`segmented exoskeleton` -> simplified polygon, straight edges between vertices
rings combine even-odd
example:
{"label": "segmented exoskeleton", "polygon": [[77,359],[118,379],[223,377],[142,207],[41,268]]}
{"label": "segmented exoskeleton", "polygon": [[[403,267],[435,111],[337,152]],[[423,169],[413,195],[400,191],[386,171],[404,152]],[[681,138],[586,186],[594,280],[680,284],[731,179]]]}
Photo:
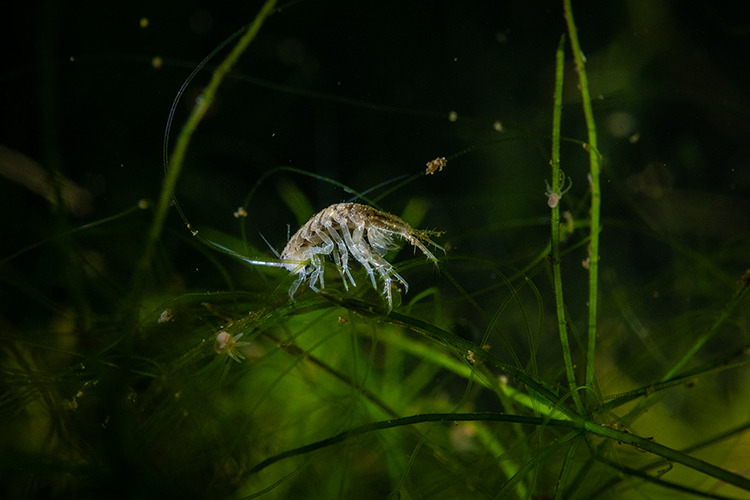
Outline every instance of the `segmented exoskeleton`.
{"label": "segmented exoskeleton", "polygon": [[370,278],[373,287],[377,289],[375,271],[384,282],[383,293],[387,298],[389,309],[392,309],[392,285],[395,278],[408,292],[408,284],[384,257],[388,250],[398,248],[393,237],[401,237],[415,247],[420,249],[429,260],[437,262],[436,258],[419,239],[423,240],[438,248],[442,248],[427,237],[429,232],[416,230],[397,216],[358,203],[341,203],[332,205],[316,214],[292,236],[280,256],[284,265],[289,271],[297,274],[298,278],[290,287],[289,294],[292,299],[301,283],[308,280],[311,290],[318,291],[317,284],[324,289],[324,264],[326,255],[331,255],[342,277],[346,289],[348,290],[347,280],[356,286],[349,268],[351,256],[363,266]]}

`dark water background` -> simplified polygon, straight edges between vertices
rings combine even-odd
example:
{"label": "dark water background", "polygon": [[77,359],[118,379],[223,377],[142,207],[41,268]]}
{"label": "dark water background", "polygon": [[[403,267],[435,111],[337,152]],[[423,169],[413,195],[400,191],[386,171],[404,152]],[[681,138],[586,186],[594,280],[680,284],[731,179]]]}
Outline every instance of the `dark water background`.
{"label": "dark water background", "polygon": [[[422,177],[377,202],[397,215],[416,200],[427,210],[419,226],[447,232],[440,240],[452,255],[489,259],[509,274],[533,262],[550,237],[544,180],[548,179],[555,47],[567,28],[558,2],[299,2],[286,4],[270,18],[219,91],[217,100],[195,135],[176,192],[192,226],[240,237],[233,214],[263,173],[284,165],[323,176],[317,179],[284,172],[267,178],[248,205],[248,239],[268,260],[273,258],[259,234],[280,250],[300,222],[289,204],[309,204],[315,211],[353,196],[321,178],[329,178],[361,191],[420,172],[427,161],[471,149],[434,175]],[[603,162],[602,303],[602,384],[617,392],[632,387],[618,379],[624,372],[635,385],[649,383],[688,348],[735,292],[739,278],[750,265],[750,9],[743,2],[614,2],[574,2],[581,44],[586,55]],[[3,55],[0,64],[0,137],[4,176],[0,178],[3,218],[0,259],[44,239],[124,211],[143,199],[156,200],[161,189],[163,136],[169,111],[178,89],[202,58],[255,15],[260,2],[44,2],[0,6]],[[24,338],[44,344],[56,331],[65,332],[70,343],[56,347],[96,358],[102,326],[118,319],[151,216],[147,211],[114,224],[82,232],[70,246],[57,240],[2,265],[0,329],[5,340]],[[227,279],[206,263],[217,257],[191,243],[180,219],[172,212],[145,303],[154,304],[185,293],[227,289]],[[568,243],[573,246],[586,237],[588,155],[579,144],[563,143],[562,168],[574,184],[561,203],[580,225]],[[585,243],[567,254],[564,269],[572,322],[583,332],[586,315]],[[446,298],[459,300],[450,310],[456,332],[477,341],[475,312],[448,281],[423,272],[412,281],[413,291],[437,285]],[[58,173],[78,187],[72,209],[57,213],[33,187],[49,185],[26,161]],[[586,132],[575,75],[568,49],[562,135],[585,142]],[[497,283],[498,276],[482,267],[449,262],[446,268],[469,294]],[[706,346],[705,359],[748,345],[748,317],[743,312],[725,336],[719,335]],[[284,296],[274,278],[230,266],[235,287]],[[189,85],[175,114],[172,145],[191,106],[225,50]],[[718,380],[729,414],[748,377]],[[555,378],[562,373],[557,348],[540,349],[541,372]],[[79,361],[42,358],[31,371],[56,374]],[[543,295],[542,316],[553,317],[551,288],[542,271],[536,284]],[[692,424],[709,418],[697,397],[683,408]],[[525,337],[509,339],[506,349],[529,357]],[[23,403],[15,400],[4,407],[8,417],[23,414]],[[491,310],[498,296],[479,293],[477,303]],[[4,439],[7,450],[19,449],[14,439]],[[13,174],[9,164],[21,167],[27,174]],[[76,446],[86,448],[86,438],[78,436]]]}

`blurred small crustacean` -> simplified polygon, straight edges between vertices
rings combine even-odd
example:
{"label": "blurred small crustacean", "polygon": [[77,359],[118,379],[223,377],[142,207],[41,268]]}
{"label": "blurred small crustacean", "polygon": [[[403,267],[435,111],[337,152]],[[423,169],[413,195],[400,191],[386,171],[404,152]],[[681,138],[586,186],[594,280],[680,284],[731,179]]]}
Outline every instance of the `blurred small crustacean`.
{"label": "blurred small crustacean", "polygon": [[418,249],[430,260],[437,263],[437,259],[420,240],[442,249],[427,237],[433,232],[416,230],[397,216],[358,203],[340,203],[329,206],[312,217],[291,237],[280,256],[286,269],[299,276],[290,288],[289,294],[292,299],[301,283],[307,281],[311,289],[317,292],[319,286],[324,289],[324,270],[325,256],[330,255],[339,271],[347,290],[348,282],[356,286],[349,267],[350,257],[359,262],[367,272],[373,286],[377,290],[376,273],[383,282],[383,295],[387,298],[389,310],[392,309],[392,286],[394,280],[400,282],[408,292],[408,284],[384,257],[388,250],[399,248],[393,238],[402,238]]}

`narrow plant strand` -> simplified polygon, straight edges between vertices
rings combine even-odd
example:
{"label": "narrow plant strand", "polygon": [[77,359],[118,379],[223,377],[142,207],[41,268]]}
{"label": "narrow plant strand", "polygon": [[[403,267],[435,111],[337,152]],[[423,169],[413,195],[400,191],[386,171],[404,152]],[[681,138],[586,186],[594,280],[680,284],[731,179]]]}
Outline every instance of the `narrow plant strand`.
{"label": "narrow plant strand", "polygon": [[674,449],[662,445],[652,440],[596,423],[588,418],[577,414],[562,403],[561,399],[542,382],[536,380],[521,370],[502,361],[468,341],[428,323],[394,312],[389,315],[379,313],[371,305],[359,304],[357,300],[347,299],[340,302],[345,308],[358,311],[364,316],[375,315],[392,324],[398,324],[434,339],[443,344],[462,350],[470,349],[478,359],[501,370],[526,385],[542,402],[546,402],[562,413],[567,420],[544,418],[545,425],[563,426],[586,431],[594,435],[607,438],[617,442],[627,444],[662,457],[673,462],[679,463],[709,476],[750,491],[750,480],[741,476]]}
{"label": "narrow plant strand", "polygon": [[472,351],[475,358],[494,367],[521,382],[531,391],[533,397],[542,405],[547,405],[560,412],[562,418],[568,418],[572,420],[580,420],[580,416],[574,411],[562,402],[560,397],[542,381],[538,380],[517,366],[504,362],[496,356],[470,341],[441,328],[413,317],[407,316],[394,311],[389,314],[385,310],[354,298],[347,297],[338,301],[339,305],[347,309],[353,310],[366,317],[373,317],[392,324],[402,326],[433,339],[443,345],[462,353]]}
{"label": "narrow plant strand", "polygon": [[600,179],[601,158],[598,151],[598,144],[596,128],[593,113],[584,56],[580,48],[571,0],[564,0],[564,9],[568,32],[579,78],[583,109],[587,128],[590,171],[591,207],[590,211],[591,223],[591,234],[589,254],[589,310],[587,344],[585,386],[592,390],[594,381],[598,303],[598,274],[600,219],[601,202]]}
{"label": "narrow plant strand", "polygon": [[113,222],[121,218],[126,217],[138,211],[148,209],[148,202],[142,201],[137,204],[117,214],[106,217],[102,219],[69,229],[62,233],[46,238],[24,247],[10,255],[0,260],[0,266],[4,265],[13,260],[21,256],[38,248],[60,239],[69,237],[78,233],[90,230],[101,225]]}
{"label": "narrow plant strand", "polygon": [[[551,209],[551,245],[554,289],[559,333],[568,383],[574,402],[579,413],[584,414],[584,408],[578,391],[573,362],[569,343],[562,284],[560,248],[560,211],[559,204],[555,204]],[[565,39],[564,34],[560,40],[556,53],[556,68],[553,117],[551,162],[552,170],[552,192],[559,193],[562,188],[560,184],[560,145],[562,105],[564,66],[564,45]]]}
{"label": "narrow plant strand", "polygon": [[726,323],[738,306],[750,292],[750,286],[745,286],[722,311],[717,319],[708,331],[703,334],[686,354],[662,377],[661,382],[672,379],[698,352],[715,333]]}
{"label": "narrow plant strand", "polygon": [[664,388],[683,384],[697,377],[745,366],[747,362],[728,363],[733,357],[742,356],[746,352],[744,347],[732,353],[710,361],[703,365],[681,373],[677,375],[684,367],[731,316],[738,306],[750,293],[750,287],[746,286],[740,290],[723,310],[710,329],[699,338],[693,346],[668,372],[659,382],[651,386],[617,396],[614,400],[609,402],[605,407],[611,407],[622,404],[629,399],[634,399],[642,393],[645,397],[621,419],[625,425],[630,425],[638,416],[653,404],[656,390]]}
{"label": "narrow plant strand", "polygon": [[558,480],[555,489],[554,500],[563,500],[568,490],[567,486],[569,482],[569,477],[576,459],[576,453],[578,446],[581,442],[583,436],[579,434],[575,440],[571,444],[566,454],[562,467],[558,476]]}
{"label": "narrow plant strand", "polygon": [[356,436],[376,431],[429,422],[451,422],[480,421],[513,422],[535,425],[544,425],[574,428],[575,424],[566,420],[552,420],[541,417],[492,413],[435,413],[431,414],[422,414],[368,423],[322,440],[277,454],[266,459],[249,469],[245,474],[252,475],[284,459],[308,453],[343,442]]}
{"label": "narrow plant strand", "polygon": [[744,477],[732,472],[675,449],[660,444],[651,439],[645,438],[586,420],[585,429],[595,435],[608,438],[616,442],[626,444],[661,457],[669,461],[682,464],[692,469],[743,489],[750,491],[750,479]]}
{"label": "narrow plant strand", "polygon": [[[592,498],[603,496],[607,490],[611,490],[622,481],[623,477],[632,476],[637,477],[666,489],[690,494],[699,497],[726,500],[736,500],[736,497],[730,497],[709,492],[704,492],[688,486],[678,483],[661,479],[662,473],[658,473],[654,476],[649,474],[643,470],[630,467],[600,455],[596,455],[596,460],[617,472],[619,477],[605,484],[603,487],[591,494]],[[661,465],[664,465],[662,460]]]}
{"label": "narrow plant strand", "polygon": [[[729,430],[708,438],[689,447],[681,450],[684,453],[691,453],[719,443],[730,438],[737,438],[750,428],[750,423],[746,423]],[[658,459],[641,466],[636,469],[638,478],[645,474],[649,480],[653,480],[654,477],[646,474],[650,470],[664,465],[664,460]],[[599,492],[604,492],[620,484],[624,479],[625,475],[619,475],[607,482],[600,488]],[[626,472],[623,468],[625,464],[617,464],[609,461],[608,465],[616,470]],[[725,498],[727,497],[711,496],[705,493],[692,490],[693,494],[715,498]],[[605,457],[596,454],[595,459],[603,463]],[[597,494],[592,494],[592,498],[598,496]]]}
{"label": "narrow plant strand", "polygon": [[550,444],[543,447],[507,482],[500,488],[493,498],[496,500],[510,497],[511,488],[517,484],[526,475],[532,471],[538,471],[541,463],[553,454],[567,446],[569,442],[581,435],[580,431],[572,431],[554,441]]}
{"label": "narrow plant strand", "polygon": [[[610,400],[596,410],[595,415],[605,413],[625,404],[644,395],[647,399],[651,395],[668,388],[685,384],[698,378],[740,368],[744,368],[750,365],[750,360],[729,362],[739,357],[746,357],[750,349],[750,345],[744,345],[732,352],[720,356],[696,368],[683,372],[679,376],[657,383],[622,393],[604,396],[604,400]],[[629,415],[640,408],[629,411]]]}
{"label": "narrow plant strand", "polygon": [[[284,459],[308,453],[343,442],[356,436],[381,430],[429,422],[491,421],[510,423],[518,423],[541,426],[568,428],[574,431],[558,439],[556,444],[561,445],[579,435],[583,431],[618,442],[623,443],[683,465],[707,475],[743,489],[750,491],[750,479],[731,472],[684,453],[639,436],[588,421],[577,421],[550,419],[542,417],[478,412],[480,413],[428,413],[368,423],[325,439],[271,456],[246,471],[245,475],[252,475]],[[523,468],[517,474],[516,480],[520,479],[525,472]],[[533,460],[534,466],[538,464],[546,455]],[[553,450],[559,449],[558,445]]]}
{"label": "narrow plant strand", "polygon": [[[206,88],[198,99],[191,113],[178,138],[160,195],[152,224],[147,239],[143,255],[140,260],[136,271],[137,283],[142,280],[149,266],[157,242],[160,237],[172,200],[175,187],[185,160],[186,153],[193,134],[213,102],[219,87],[238,59],[257,35],[266,18],[272,13],[277,0],[268,0],[225,60],[218,66]],[[137,284],[134,288],[135,295],[139,292]]]}

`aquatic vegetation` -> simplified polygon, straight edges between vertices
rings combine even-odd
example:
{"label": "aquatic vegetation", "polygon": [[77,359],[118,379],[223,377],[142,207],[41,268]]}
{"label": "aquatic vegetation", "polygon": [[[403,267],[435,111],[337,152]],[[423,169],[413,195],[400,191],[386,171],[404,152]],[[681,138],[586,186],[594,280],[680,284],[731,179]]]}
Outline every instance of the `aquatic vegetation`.
{"label": "aquatic vegetation", "polygon": [[[740,161],[744,156],[743,118],[716,104],[704,118],[722,117],[710,126],[695,119],[716,96],[691,87],[696,52],[682,49],[712,25],[703,18],[695,31],[689,11],[673,20],[664,4],[603,2],[573,16],[571,1],[545,15],[522,3],[502,11],[381,4],[343,25],[314,3],[266,4],[257,19],[238,31],[234,11],[194,11],[186,32],[155,29],[174,16],[125,15],[142,46],[125,37],[117,46],[142,47],[143,58],[64,56],[39,85],[59,85],[40,102],[51,103],[58,90],[77,120],[44,108],[45,152],[33,153],[23,141],[30,96],[22,69],[0,81],[17,103],[6,102],[8,148],[0,147],[0,173],[13,172],[20,151],[40,164],[4,196],[7,238],[0,240],[3,308],[0,352],[1,496],[99,498],[116,492],[123,497],[360,498],[623,498],[685,495],[740,498],[750,491],[743,450],[749,434],[748,372],[750,337],[747,184]],[[733,81],[723,62],[746,54],[728,42],[725,57],[712,59],[718,82]],[[158,189],[158,139],[165,117],[164,180],[155,202],[144,198]],[[65,205],[70,185],[88,193],[89,212]],[[186,69],[183,59],[210,55]],[[681,63],[692,72],[669,76]],[[46,167],[50,178],[32,182]],[[177,92],[171,108],[165,96]]]}

